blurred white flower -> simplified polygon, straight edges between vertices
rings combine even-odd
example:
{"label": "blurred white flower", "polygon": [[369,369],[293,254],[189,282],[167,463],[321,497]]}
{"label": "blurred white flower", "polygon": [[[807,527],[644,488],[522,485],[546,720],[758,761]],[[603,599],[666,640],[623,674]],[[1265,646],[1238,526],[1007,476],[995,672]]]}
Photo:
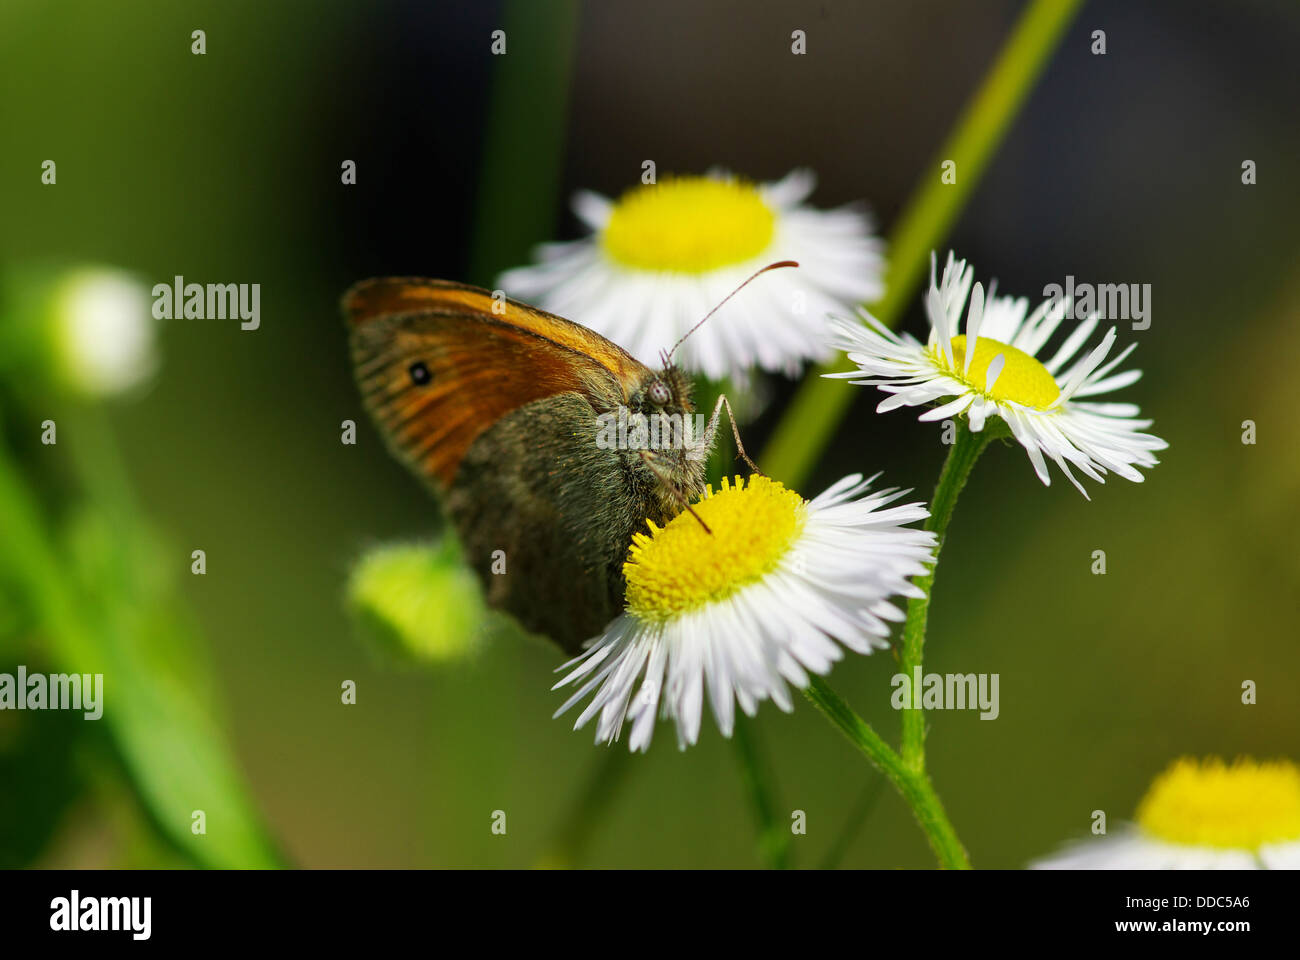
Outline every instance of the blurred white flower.
{"label": "blurred white flower", "polygon": [[59,375],[69,389],[84,396],[101,397],[124,393],[145,382],[158,369],[157,323],[152,315],[149,288],[131,274],[110,268],[90,267],[75,269],[59,279],[52,304],[53,342]]}

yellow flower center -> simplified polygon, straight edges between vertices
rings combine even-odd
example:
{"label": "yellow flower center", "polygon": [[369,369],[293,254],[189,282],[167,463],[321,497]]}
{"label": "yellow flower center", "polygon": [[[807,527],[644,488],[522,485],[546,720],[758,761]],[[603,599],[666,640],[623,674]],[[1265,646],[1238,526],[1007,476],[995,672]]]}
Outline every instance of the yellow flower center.
{"label": "yellow flower center", "polygon": [[[933,348],[935,358],[941,368],[976,391],[994,400],[1011,401],[1039,409],[1047,409],[1061,393],[1058,384],[1042,363],[1019,349],[990,338],[978,337],[969,370],[964,372],[966,343],[964,334],[952,337],[953,367],[949,368],[941,347],[936,344]],[[1006,360],[991,390],[985,390],[989,365],[1000,353]]]}
{"label": "yellow flower center", "polygon": [[604,249],[613,260],[628,266],[645,270],[702,273],[759,256],[772,240],[775,216],[753,184],[699,177],[665,178],[660,183],[632,188],[616,203],[601,238]]}
{"label": "yellow flower center", "polygon": [[774,570],[800,532],[806,517],[805,502],[798,494],[763,476],[752,476],[733,485],[725,477],[717,493],[710,488],[694,508],[710,532],[686,511],[661,528],[649,520],[650,534],[636,533],[623,569],[627,580],[627,610],[643,621],[661,622],[723,599]]}
{"label": "yellow flower center", "polygon": [[1229,766],[1217,757],[1200,762],[1186,757],[1173,764],[1155,780],[1139,806],[1136,820],[1148,833],[1172,843],[1252,850],[1276,842],[1300,840],[1300,770],[1290,761],[1258,762],[1244,758]]}

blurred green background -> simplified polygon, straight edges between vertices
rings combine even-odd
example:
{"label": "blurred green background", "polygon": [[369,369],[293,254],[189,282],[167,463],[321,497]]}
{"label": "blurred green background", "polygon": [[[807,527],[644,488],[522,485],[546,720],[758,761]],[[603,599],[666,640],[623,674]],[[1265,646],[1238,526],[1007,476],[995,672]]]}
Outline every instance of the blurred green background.
{"label": "blurred green background", "polygon": [[[401,668],[359,638],[343,607],[348,570],[368,546],[435,533],[436,505],[384,450],[356,400],[337,301],[346,286],[369,275],[409,273],[485,282],[540,241],[577,235],[566,197],[580,186],[618,193],[654,158],[661,173],[723,165],[763,180],[807,164],[819,173],[818,207],[866,199],[886,232],[916,184],[937,174],[934,155],[1022,9],[1021,3],[805,3],[774,9],[741,2],[466,4],[399,2],[8,2],[0,10],[4,322],[10,323],[20,279],[41,264],[105,263],[159,281],[261,283],[262,329],[243,333],[235,321],[174,320],[162,330],[162,367],[147,394],[92,411],[8,385],[2,437],[69,555],[107,572],[134,569],[126,514],[148,520],[148,577],[119,585],[118,652],[93,650],[95,629],[52,625],[62,585],[33,605],[13,575],[0,594],[0,660],[53,669],[73,654],[148,666],[130,682],[106,675],[106,710],[131,712],[115,731],[65,713],[0,713],[0,866],[299,865],[310,867],[531,866],[544,856],[604,750],[551,716],[557,652],[536,642],[496,635],[466,664]],[[1134,358],[1147,375],[1120,398],[1140,403],[1171,446],[1146,483],[1093,485],[1088,503],[1059,478],[1043,489],[1019,448],[988,453],[960,503],[934,593],[927,671],[1000,673],[1001,717],[932,713],[928,763],[976,866],[1017,867],[1087,829],[1092,809],[1127,818],[1153,775],[1180,753],[1299,757],[1300,451],[1295,363],[1300,351],[1300,195],[1297,189],[1300,11],[1289,1],[1239,3],[1087,2],[948,239],[1004,292],[1030,296],[1063,280],[1152,284],[1154,313]],[[757,867],[753,822],[732,749],[707,725],[700,746],[681,754],[661,729],[650,755],[629,760],[620,790],[591,827],[581,866]],[[754,727],[785,810],[806,810],[809,834],[793,839],[794,865],[817,865],[875,774],[805,701],[788,717],[767,704]],[[943,455],[938,431],[901,412],[879,417],[865,389],[804,494],[859,469],[929,496]],[[886,788],[846,851],[844,866],[927,867],[934,861],[903,803]],[[830,682],[891,741],[890,656],[841,663]],[[113,456],[77,451],[117,444],[121,479],[100,520],[77,513]],[[776,401],[745,438],[759,451],[793,386],[774,382]],[[536,71],[522,104],[494,94],[508,71]],[[14,535],[1,549],[37,583],[42,562]],[[190,809],[225,804],[202,838],[186,840]],[[39,420],[59,419],[59,445],[38,446]],[[508,29],[509,56],[489,56],[490,31]],[[358,420],[358,445],[339,444],[342,419]],[[789,55],[794,28],[808,32],[808,55]],[[41,161],[58,161],[58,185],[40,184]],[[189,575],[194,548],[207,551],[207,575]],[[1258,682],[1258,705],[1241,705],[1242,681]],[[1089,53],[1094,29],[1107,31],[1107,56]],[[339,184],[344,159],[357,161],[357,185]],[[206,30],[207,54],[191,55],[191,30]],[[1093,550],[1107,551],[1108,575],[1091,575]],[[163,755],[156,782],[141,788],[141,770]],[[340,705],[342,681],[357,682],[357,705]],[[1242,420],[1258,423],[1258,444],[1241,444]],[[1244,159],[1257,162],[1258,185],[1240,183]],[[495,809],[507,811],[508,834],[489,831]],[[918,297],[903,326],[922,332]],[[227,797],[193,795],[195,781]],[[517,111],[491,127],[493,108]]]}

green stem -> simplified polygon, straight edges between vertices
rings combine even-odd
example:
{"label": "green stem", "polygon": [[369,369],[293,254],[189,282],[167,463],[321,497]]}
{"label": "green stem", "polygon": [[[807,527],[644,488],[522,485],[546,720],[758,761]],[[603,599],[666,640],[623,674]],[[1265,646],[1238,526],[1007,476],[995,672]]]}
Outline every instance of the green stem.
{"label": "green stem", "polygon": [[885,780],[881,777],[873,774],[861,793],[842,829],[820,863],[820,869],[827,870],[837,869],[856,835],[874,808],[880,796]]}
{"label": "green stem", "polygon": [[[64,450],[84,489],[83,512],[103,520],[103,535],[84,545],[83,570],[49,529],[37,493],[0,447],[0,570],[30,603],[51,660],[67,672],[103,674],[105,681],[103,719],[144,806],[165,835],[197,862],[221,869],[283,866],[284,859],[267,832],[197,677],[206,674],[206,664],[193,660],[195,643],[188,622],[159,585],[165,578],[142,519],[132,509],[130,490],[105,421],[90,410],[58,416],[60,444],[43,449],[46,457],[63,459]],[[192,811],[199,808],[221,829],[210,836],[192,833]]]}
{"label": "green stem", "polygon": [[757,823],[760,852],[769,869],[785,869],[788,865],[790,831],[776,817],[777,804],[774,785],[769,769],[762,756],[752,724],[748,717],[737,715],[732,741],[737,753],[743,780],[751,799]]}
{"label": "green stem", "polygon": [[[896,327],[922,276],[930,253],[947,234],[1077,10],[1082,0],[1034,0],[1024,11],[993,66],[925,174],[925,179],[910,199],[889,237],[890,258],[885,298],[873,306],[873,314],[888,327]],[[804,379],[759,461],[767,472],[793,487],[804,482],[856,394],[842,383],[822,378],[821,374],[852,369],[841,357],[838,362],[819,366]],[[942,164],[950,159],[955,165],[955,183],[944,183],[941,178]]]}
{"label": "green stem", "polygon": [[[930,505],[930,514],[924,528],[935,533],[938,541],[935,552],[935,564],[928,574],[914,579],[914,583],[923,594],[909,600],[900,655],[901,672],[910,679],[921,668],[931,594],[939,556],[957,499],[980,455],[996,432],[992,424],[979,433],[972,433],[963,421],[956,421],[957,434],[946,459]],[[920,701],[920,689],[914,684],[912,689],[913,705],[902,712],[902,757],[909,769],[921,774],[925,772],[924,744],[925,734],[925,717]]]}
{"label": "green stem", "polygon": [[633,760],[632,754],[624,745],[615,743],[601,752],[589,775],[581,793],[558,830],[550,851],[540,859],[539,866],[551,868],[571,868],[583,864],[594,827],[601,823],[603,814],[612,804],[620,788],[631,773]]}
{"label": "green stem", "polygon": [[[947,234],[1082,0],[1034,0],[1025,10],[991,70],[932,165],[925,181],[909,202],[890,236],[891,257],[884,299],[873,307],[876,317],[887,326],[896,327],[923,273],[927,255]],[[929,780],[924,761],[924,714],[920,709],[904,711],[902,755],[896,753],[821,680],[815,677],[806,694],[897,788],[913,810],[943,867],[969,868],[969,861]],[[818,367],[803,381],[760,460],[773,475],[795,486],[804,482],[852,401],[854,392],[820,375],[852,368],[842,357],[836,362]],[[940,545],[959,492],[992,431],[972,439],[964,426],[941,475],[927,527],[938,534]],[[918,582],[925,595],[909,603],[901,660],[909,674],[921,664],[933,572]],[[954,162],[956,182],[945,184],[939,174],[945,160]]]}
{"label": "green stem", "polygon": [[[913,686],[914,705],[902,711],[902,755],[888,746],[883,739],[819,678],[814,679],[806,694],[822,711],[882,771],[908,802],[944,868],[969,868],[969,861],[926,772],[924,749],[925,723],[918,685]],[[936,534],[935,567],[957,499],[982,451],[999,432],[993,424],[974,434],[959,420],[956,435],[941,472],[925,527]],[[930,598],[933,586],[935,566],[930,573],[913,581],[923,594],[909,601],[900,656],[902,673],[910,678],[921,669]]]}
{"label": "green stem", "polygon": [[805,694],[890,781],[908,803],[942,867],[946,869],[970,869],[969,859],[928,776],[924,772],[910,769],[898,754],[819,677],[814,676]]}
{"label": "green stem", "polygon": [[507,47],[504,55],[496,56],[480,166],[475,226],[470,247],[469,281],[490,287],[501,270],[527,261],[535,243],[553,236],[557,206],[555,202],[562,178],[573,55],[579,19],[579,0],[538,3],[533,0],[506,0],[500,14]]}

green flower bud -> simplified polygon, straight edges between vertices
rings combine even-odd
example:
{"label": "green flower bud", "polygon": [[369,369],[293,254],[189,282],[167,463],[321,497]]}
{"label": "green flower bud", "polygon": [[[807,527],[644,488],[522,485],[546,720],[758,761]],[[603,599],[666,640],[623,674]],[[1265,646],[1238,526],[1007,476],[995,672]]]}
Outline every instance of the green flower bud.
{"label": "green flower bud", "polygon": [[463,564],[458,544],[449,537],[436,544],[399,544],[382,546],[365,554],[357,563],[350,578],[347,593],[348,606],[365,633],[388,652],[424,663],[439,663],[460,660],[474,651],[481,642],[485,613],[480,587],[472,571]]}

